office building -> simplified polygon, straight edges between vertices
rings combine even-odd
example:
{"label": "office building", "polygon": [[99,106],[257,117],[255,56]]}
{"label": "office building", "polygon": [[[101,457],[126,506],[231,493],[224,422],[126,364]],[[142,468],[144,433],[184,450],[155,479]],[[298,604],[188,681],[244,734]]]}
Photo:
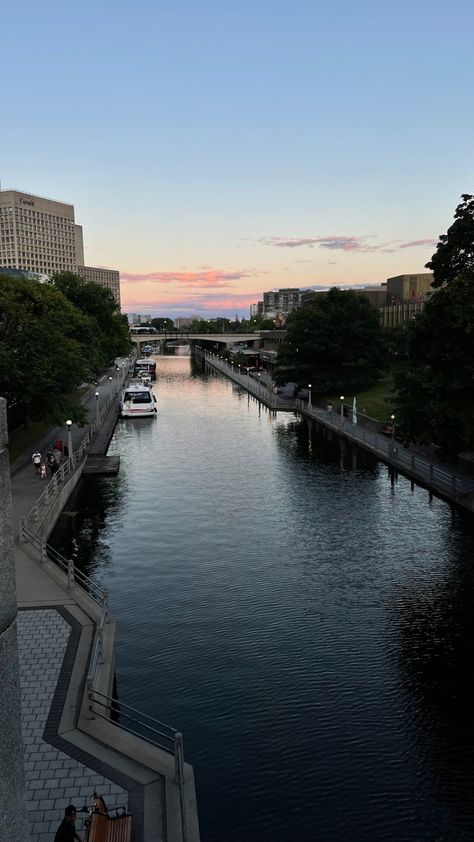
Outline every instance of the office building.
{"label": "office building", "polygon": [[[349,287],[340,287],[340,291],[350,291],[363,296],[369,300],[374,306],[379,307],[386,303],[387,293],[387,287],[384,283],[378,286],[369,286],[353,288]],[[301,293],[301,305],[303,306],[320,297],[324,297],[328,294],[329,290],[307,290]]]}
{"label": "office building", "polygon": [[2,190],[0,194],[0,266],[7,269],[17,269],[37,274],[50,276],[54,271],[76,271],[76,266],[84,264],[82,244],[82,229],[75,222],[73,205],[52,200],[13,190]]}
{"label": "office building", "polygon": [[76,271],[79,276],[87,281],[96,283],[109,289],[113,294],[120,308],[120,276],[118,270],[109,269],[97,267],[77,266]]}
{"label": "office building", "polygon": [[42,280],[51,276],[54,272],[69,271],[76,273],[85,279],[110,288],[120,306],[120,287],[119,272],[115,270],[84,266],[83,228],[75,222],[74,205],[15,190],[0,190],[0,269],[34,276]]}

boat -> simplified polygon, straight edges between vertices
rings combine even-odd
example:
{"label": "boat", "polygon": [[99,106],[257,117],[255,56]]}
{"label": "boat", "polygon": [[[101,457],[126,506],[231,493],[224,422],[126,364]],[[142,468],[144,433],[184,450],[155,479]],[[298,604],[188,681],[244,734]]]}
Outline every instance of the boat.
{"label": "boat", "polygon": [[156,404],[156,398],[153,393],[150,385],[146,385],[140,377],[131,381],[123,390],[120,403],[120,413],[121,417],[142,417],[155,416],[157,411]]}
{"label": "boat", "polygon": [[144,372],[150,376],[152,380],[156,380],[156,362],[149,358],[145,357],[141,357],[135,361],[134,370],[134,375],[137,376]]}

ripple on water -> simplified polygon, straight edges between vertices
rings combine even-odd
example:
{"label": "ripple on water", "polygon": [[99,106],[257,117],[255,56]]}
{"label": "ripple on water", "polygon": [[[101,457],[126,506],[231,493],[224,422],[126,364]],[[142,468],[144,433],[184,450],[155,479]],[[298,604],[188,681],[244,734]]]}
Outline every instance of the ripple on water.
{"label": "ripple on water", "polygon": [[470,558],[472,524],[402,478],[391,478],[387,468],[364,453],[325,438],[290,415],[272,416],[221,379],[193,374],[186,358],[158,357],[158,417],[155,423],[119,423],[111,448],[122,457],[117,479],[84,484],[78,498],[79,561],[108,587],[117,621],[117,668],[120,699],[176,725],[185,732],[186,753],[195,770],[203,842],[286,842],[316,840],[323,842],[468,840],[472,838],[474,743],[469,682],[474,587]]}

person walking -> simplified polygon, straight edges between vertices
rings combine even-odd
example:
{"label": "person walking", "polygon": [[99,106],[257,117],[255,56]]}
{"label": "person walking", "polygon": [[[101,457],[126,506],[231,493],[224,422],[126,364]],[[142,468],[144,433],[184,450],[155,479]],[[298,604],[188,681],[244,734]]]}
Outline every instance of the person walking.
{"label": "person walking", "polygon": [[47,473],[46,469],[46,465],[44,461],[41,461],[40,468],[40,479],[42,480],[46,479],[46,475]]}
{"label": "person walking", "polygon": [[42,459],[41,454],[37,449],[33,454],[32,457],[32,461],[34,465],[35,471],[35,475],[39,475],[40,473],[40,468]]}
{"label": "person walking", "polygon": [[75,825],[76,813],[76,808],[71,804],[65,808],[65,814],[63,820],[59,826],[55,836],[54,842],[76,842],[82,842],[81,838],[76,831]]}

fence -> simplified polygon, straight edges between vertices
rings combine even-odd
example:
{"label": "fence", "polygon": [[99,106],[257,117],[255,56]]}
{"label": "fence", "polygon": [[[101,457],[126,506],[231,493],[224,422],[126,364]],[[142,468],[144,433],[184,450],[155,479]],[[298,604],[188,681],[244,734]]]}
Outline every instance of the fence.
{"label": "fence", "polygon": [[474,479],[455,473],[449,465],[441,464],[409,448],[404,447],[392,439],[340,418],[338,411],[330,413],[299,399],[286,399],[272,395],[260,382],[256,382],[249,374],[243,375],[238,371],[236,366],[228,363],[224,358],[205,350],[202,354],[207,364],[224,374],[274,411],[298,411],[313,419],[338,434],[364,447],[401,472],[427,485],[446,497],[456,499],[474,492]]}

